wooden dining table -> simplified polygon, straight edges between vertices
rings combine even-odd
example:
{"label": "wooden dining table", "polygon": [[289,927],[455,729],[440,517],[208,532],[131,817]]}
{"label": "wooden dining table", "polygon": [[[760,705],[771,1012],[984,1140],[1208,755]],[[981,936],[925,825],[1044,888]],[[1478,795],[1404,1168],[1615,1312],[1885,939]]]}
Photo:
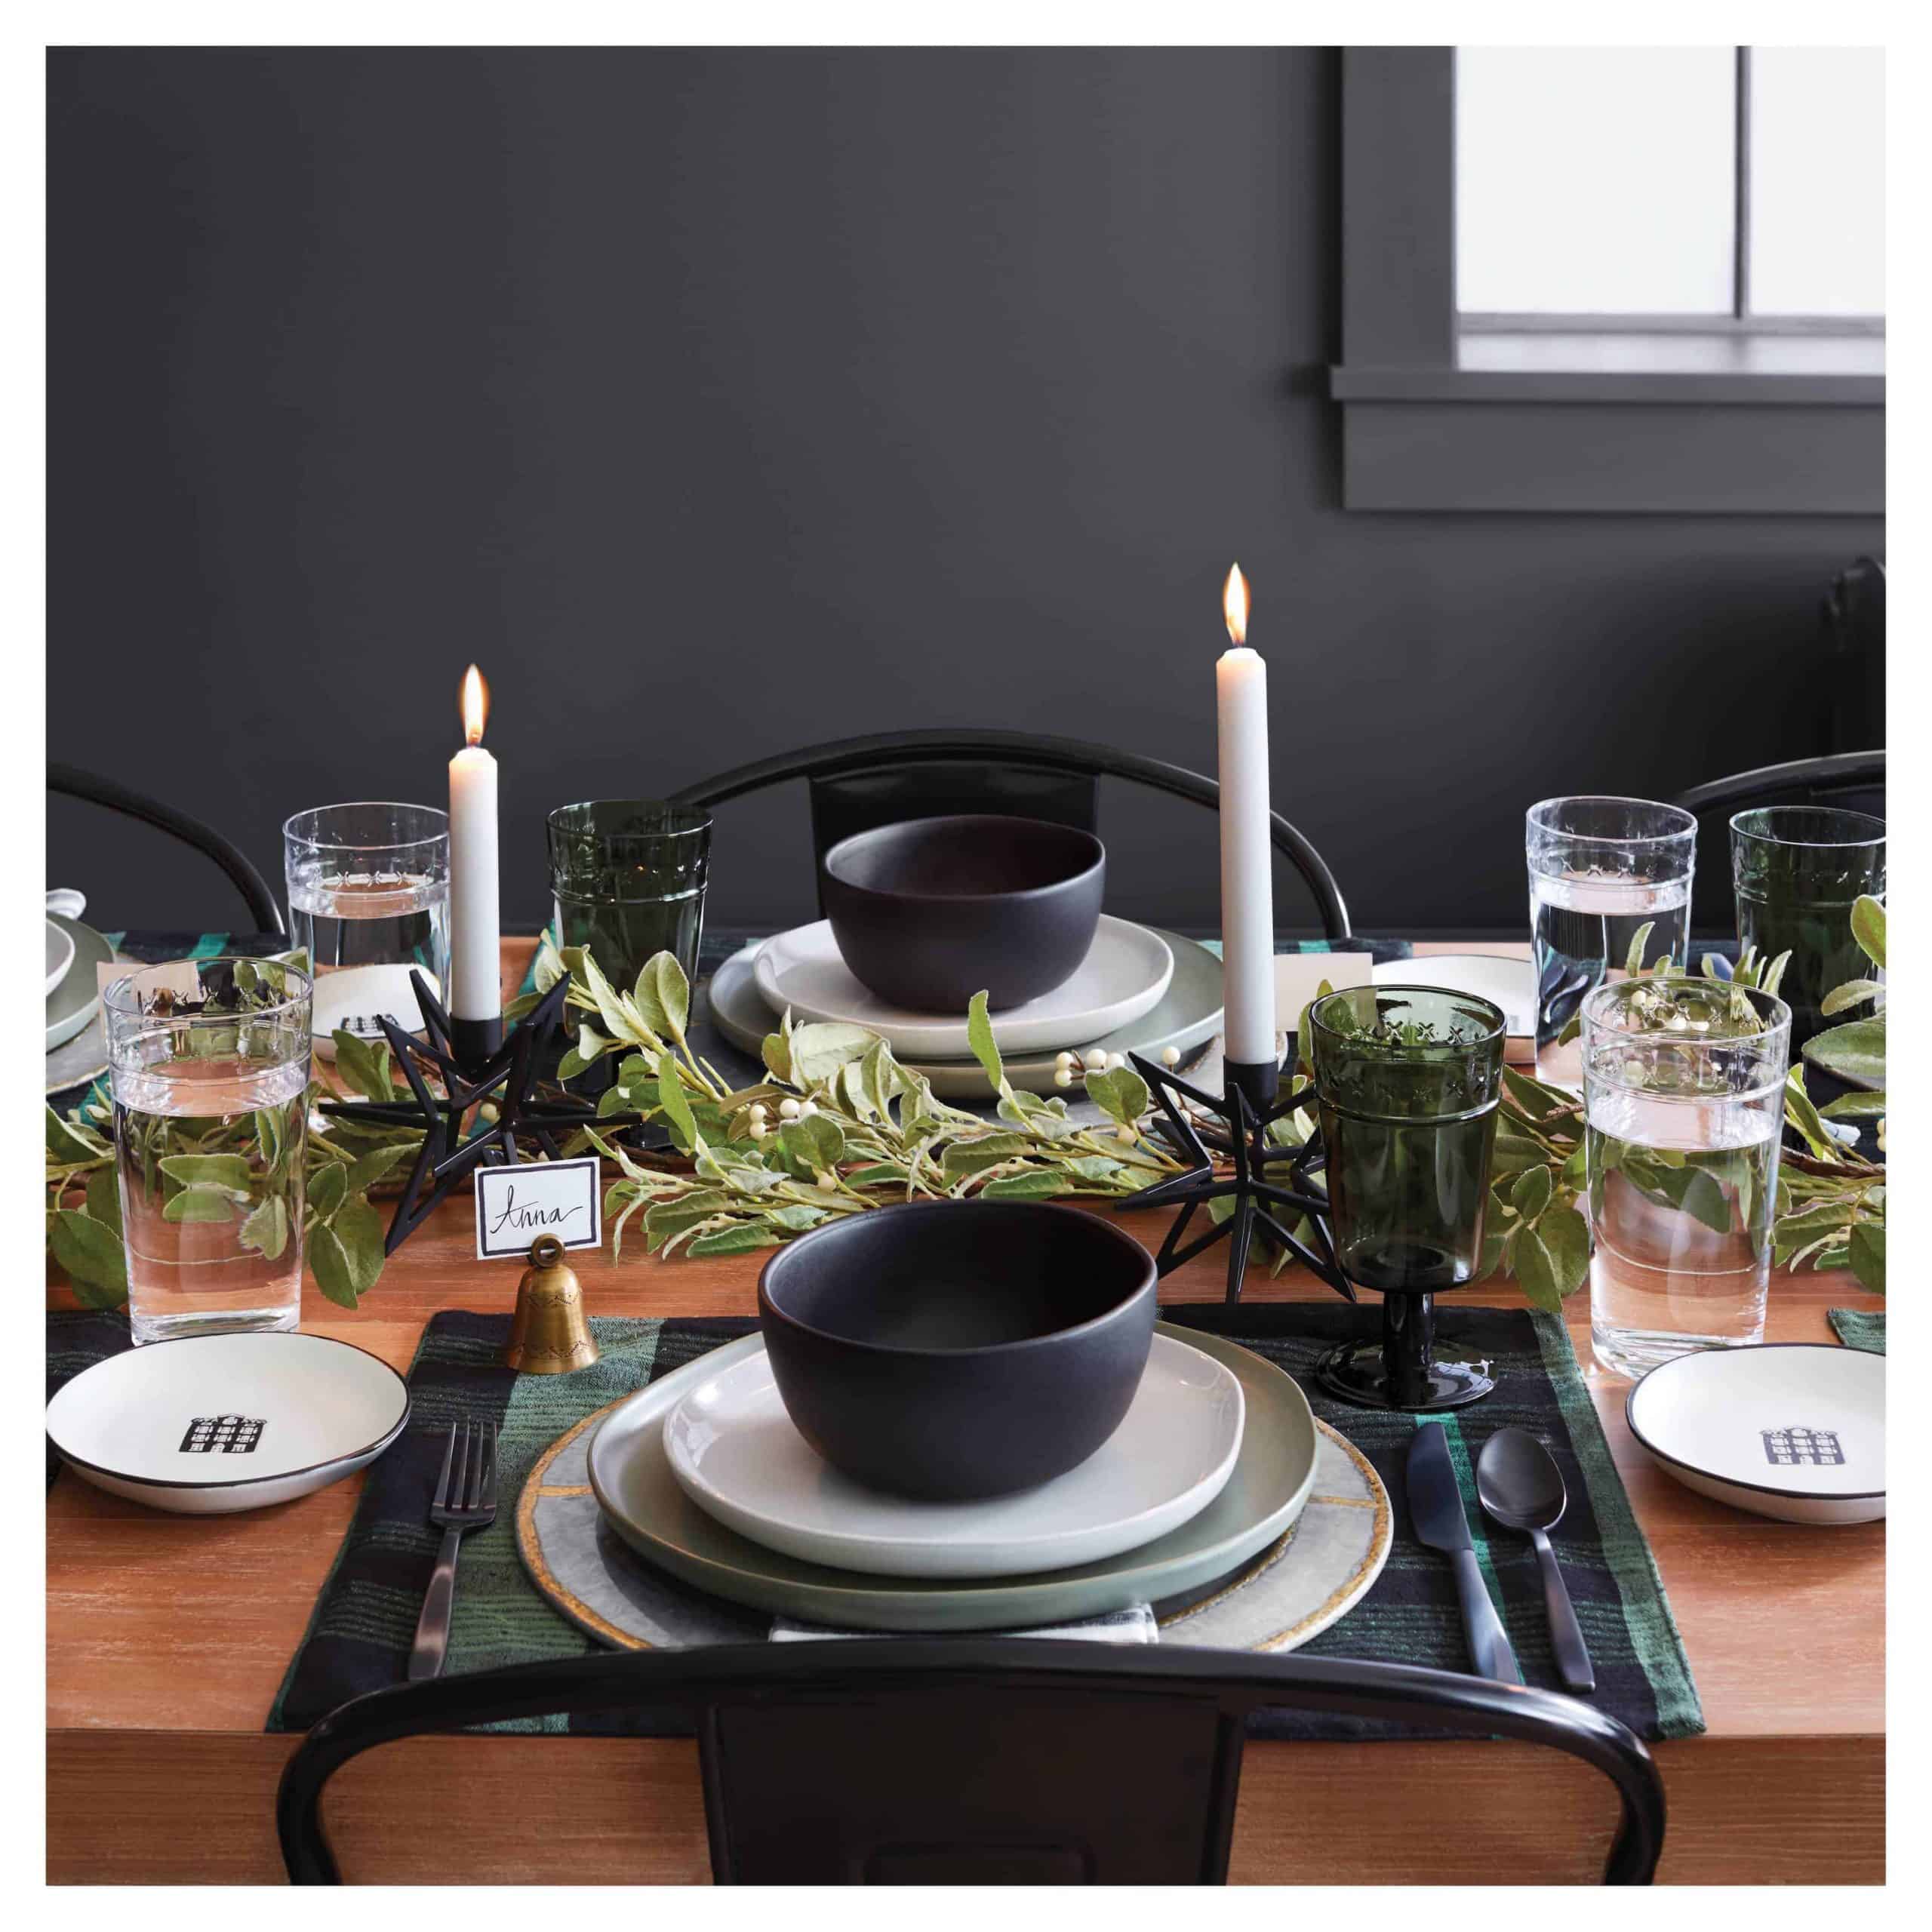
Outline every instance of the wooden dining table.
{"label": "wooden dining table", "polygon": [[[300,1739],[262,1727],[358,1503],[359,1477],[286,1505],[213,1519],[166,1514],[106,1494],[63,1471],[47,1495],[47,1875],[50,1883],[259,1883],[282,1878],[273,1822],[276,1781]],[[1706,1734],[1654,1746],[1669,1805],[1660,1881],[1685,1883],[1880,1883],[1884,1879],[1885,1526],[1800,1527],[1740,1512],[1679,1486],[1634,1443],[1623,1418],[1628,1383],[1592,1365],[1587,1291],[1566,1304],[1571,1334],[1638,1518],[1653,1549],[1703,1703]],[[463,1734],[389,1744],[354,1761],[333,1781],[326,1814],[342,1869],[350,1882],[708,1883],[709,1867],[695,1744],[690,1740]],[[1608,1784],[1567,1757],[1509,1742],[1250,1743],[1229,1868],[1235,1883],[1591,1883],[1600,1875],[1616,1815]],[[476,1263],[468,1202],[451,1200],[395,1255],[358,1310],[344,1311],[305,1283],[302,1328],[353,1343],[405,1370],[430,1317],[441,1309],[509,1309],[517,1271]],[[573,1256],[593,1315],[752,1315],[759,1255],[663,1262],[635,1248]],[[1828,1307],[1881,1308],[1847,1273],[1773,1276],[1766,1340],[1831,1343]],[[1223,1266],[1211,1253],[1162,1281],[1162,1301],[1218,1300]],[[1299,1300],[1330,1292],[1296,1273],[1248,1281],[1249,1299]],[[520,981],[533,942],[509,940],[503,949],[506,988]],[[1521,945],[1417,946],[1523,956]],[[1520,1306],[1512,1285],[1490,1283],[1482,1300]],[[1149,1215],[1124,1224],[1153,1244],[1163,1224]],[[49,1306],[76,1305],[56,1272]]]}

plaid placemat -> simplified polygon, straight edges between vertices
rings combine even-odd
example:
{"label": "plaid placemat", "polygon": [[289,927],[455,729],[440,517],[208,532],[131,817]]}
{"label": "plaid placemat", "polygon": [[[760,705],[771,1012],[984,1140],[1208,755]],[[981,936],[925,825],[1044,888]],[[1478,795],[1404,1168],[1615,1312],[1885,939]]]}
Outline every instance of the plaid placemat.
{"label": "plaid placemat", "polygon": [[[509,1317],[449,1310],[432,1318],[410,1371],[412,1420],[403,1438],[370,1469],[360,1504],[266,1723],[269,1730],[302,1730],[349,1697],[401,1680],[439,1537],[426,1518],[450,1420],[462,1416],[498,1421],[500,1508],[494,1527],[465,1537],[448,1666],[453,1673],[591,1651],[595,1643],[549,1607],[529,1581],[515,1549],[514,1508],[528,1469],[552,1441],[588,1414],[756,1327],[741,1318],[593,1318],[602,1358],[593,1368],[562,1377],[519,1377],[500,1366]],[[1555,1542],[1598,1672],[1596,1703],[1649,1738],[1691,1734],[1703,1728],[1697,1693],[1649,1549],[1635,1522],[1561,1321],[1528,1312],[1451,1306],[1441,1315],[1445,1332],[1490,1355],[1500,1386],[1482,1405],[1444,1417],[1478,1555],[1530,1684],[1557,1688],[1537,1565],[1527,1539],[1488,1526],[1473,1497],[1472,1465],[1488,1432],[1506,1424],[1527,1427],[1552,1447],[1569,1488],[1570,1506]],[[1297,1374],[1318,1413],[1355,1441],[1375,1466],[1395,1505],[1395,1546],[1383,1574],[1360,1605],[1306,1647],[1309,1654],[1468,1669],[1453,1577],[1446,1561],[1416,1543],[1407,1512],[1402,1469],[1416,1418],[1338,1404],[1315,1389],[1309,1371],[1315,1358],[1339,1340],[1362,1334],[1377,1313],[1337,1303],[1235,1308],[1186,1303],[1164,1309],[1163,1318],[1229,1336]],[[125,1343],[125,1322],[115,1315],[49,1315],[50,1385],[57,1355],[68,1374]],[[1353,1721],[1275,1712],[1257,1718],[1254,1734],[1334,1739],[1378,1734]],[[769,1629],[763,1613],[740,1611],[747,1638]],[[626,1730],[657,1730],[647,1712],[625,1721]]]}
{"label": "plaid placemat", "polygon": [[1882,1354],[1887,1353],[1887,1317],[1884,1311],[1869,1312],[1845,1309],[1828,1309],[1828,1319],[1842,1343],[1852,1348]]}

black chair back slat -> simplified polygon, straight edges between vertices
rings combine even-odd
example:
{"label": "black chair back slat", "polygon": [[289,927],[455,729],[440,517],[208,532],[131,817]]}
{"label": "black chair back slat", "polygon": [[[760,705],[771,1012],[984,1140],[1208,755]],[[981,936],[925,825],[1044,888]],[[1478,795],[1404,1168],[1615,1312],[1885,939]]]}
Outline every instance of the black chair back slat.
{"label": "black chair back slat", "polygon": [[1507,1737],[1561,1751],[1593,1767],[1615,1786],[1621,1814],[1604,1872],[1607,1884],[1648,1884],[1665,1839],[1664,1789],[1650,1752],[1624,1724],[1580,1700],[1458,1673],[1354,1660],[1041,1639],[956,1637],[772,1643],[574,1657],[393,1687],[350,1701],[318,1723],[285,1767],[277,1800],[278,1829],[287,1871],[294,1883],[340,1882],[319,1817],[322,1792],[333,1773],[365,1750],[411,1736],[544,1715],[682,1715],[698,1737],[714,1875],[721,1882],[1220,1882],[1226,1875],[1247,1717],[1271,1705],[1480,1737]]}
{"label": "black chair back slat", "polygon": [[[1080,740],[1005,731],[927,731],[838,740],[734,768],[675,792],[672,803],[708,809],[794,780],[806,780],[813,789],[814,848],[820,856],[838,836],[898,818],[964,810],[1062,819],[1086,829],[1097,829],[1092,797],[1097,780],[1113,777],[1218,811],[1217,782],[1177,764]],[[1315,903],[1324,934],[1331,941],[1352,936],[1349,916],[1336,880],[1321,855],[1298,829],[1276,811],[1271,815],[1273,847],[1294,866]]]}
{"label": "black chair back slat", "polygon": [[254,930],[285,938],[288,931],[281,905],[248,859],[220,833],[190,815],[111,780],[69,764],[49,763],[46,771],[49,791],[91,803],[153,826],[206,855],[223,871],[246,902]]}

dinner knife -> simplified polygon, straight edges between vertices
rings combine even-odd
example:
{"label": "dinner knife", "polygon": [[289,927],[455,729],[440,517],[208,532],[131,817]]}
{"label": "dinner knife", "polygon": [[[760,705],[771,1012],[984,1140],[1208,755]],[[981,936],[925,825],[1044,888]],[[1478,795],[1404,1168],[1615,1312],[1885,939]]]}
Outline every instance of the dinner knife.
{"label": "dinner knife", "polygon": [[1418,1540],[1450,1557],[1454,1567],[1469,1651],[1478,1674],[1520,1685],[1524,1680],[1480,1571],[1442,1423],[1422,1423],[1412,1440],[1407,1463],[1407,1492]]}

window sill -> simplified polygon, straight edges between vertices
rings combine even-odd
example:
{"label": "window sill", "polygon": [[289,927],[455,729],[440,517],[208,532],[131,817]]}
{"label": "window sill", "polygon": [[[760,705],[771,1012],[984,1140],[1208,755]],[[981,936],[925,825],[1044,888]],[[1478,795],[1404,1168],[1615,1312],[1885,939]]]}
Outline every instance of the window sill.
{"label": "window sill", "polygon": [[1884,377],[1883,337],[1485,331],[1460,333],[1451,365],[1342,365],[1331,370],[1331,395],[1344,406],[1344,503],[1358,509],[1699,514],[1883,514]]}

